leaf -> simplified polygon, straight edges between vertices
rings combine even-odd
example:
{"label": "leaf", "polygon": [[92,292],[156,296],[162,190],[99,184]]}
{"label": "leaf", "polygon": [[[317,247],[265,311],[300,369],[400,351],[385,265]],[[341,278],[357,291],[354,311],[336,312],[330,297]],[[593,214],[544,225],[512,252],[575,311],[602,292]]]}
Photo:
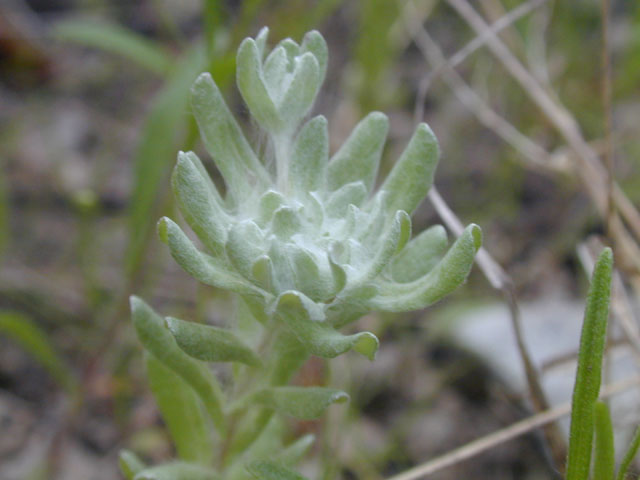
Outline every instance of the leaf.
{"label": "leaf", "polygon": [[260,480],[307,480],[306,478],[278,463],[266,461],[256,461],[247,465],[247,469],[254,478]]}
{"label": "leaf", "polygon": [[230,220],[219,201],[211,190],[212,186],[202,175],[198,168],[185,153],[180,152],[172,177],[172,187],[181,212],[189,225],[208,249],[216,256],[222,252],[226,239],[226,228]]}
{"label": "leaf", "polygon": [[219,480],[220,478],[213,470],[205,468],[201,466],[183,462],[174,462],[146,469],[135,475],[134,480]]}
{"label": "leaf", "polygon": [[220,171],[227,185],[227,190],[236,203],[240,204],[257,188],[261,193],[272,183],[268,173],[257,157],[232,114],[229,110],[219,89],[210,74],[202,73],[196,80],[191,89],[191,106],[206,148]]}
{"label": "leaf", "polygon": [[360,206],[365,200],[367,196],[367,192],[366,187],[362,181],[357,181],[344,185],[330,195],[325,205],[327,216],[335,218],[341,218],[345,217],[349,208],[349,205]]}
{"label": "leaf", "polygon": [[348,286],[347,288],[356,288],[374,279],[387,265],[392,257],[406,242],[411,234],[411,220],[408,214],[402,211],[398,211],[392,220],[384,230],[378,233],[380,237],[375,247],[367,264],[359,269],[351,283],[352,287]]}
{"label": "leaf", "polygon": [[293,149],[289,171],[289,185],[291,189],[299,198],[304,199],[311,192],[324,191],[325,187],[329,145],[327,122],[326,118],[318,115],[306,123],[296,138]]}
{"label": "leaf", "polygon": [[631,442],[621,462],[616,476],[616,480],[626,480],[629,469],[640,447],[640,427],[638,427],[635,432]]}
{"label": "leaf", "polygon": [[119,455],[119,466],[122,473],[127,480],[133,480],[136,474],[140,472],[146,468],[145,464],[139,459],[137,455],[132,452],[128,450],[122,450]]}
{"label": "leaf", "polygon": [[236,75],[238,88],[253,117],[257,120],[260,125],[267,130],[274,133],[282,130],[283,124],[278,111],[266,87],[263,75],[260,52],[254,40],[250,38],[246,38],[241,44],[237,53],[237,68]]}
{"label": "leaf", "polygon": [[312,354],[326,358],[333,358],[352,349],[372,360],[374,359],[379,345],[378,339],[371,332],[362,332],[357,334],[345,336],[334,329],[324,318],[324,314],[319,306],[301,293],[294,291],[282,293],[277,299],[274,316],[283,323]]}
{"label": "leaf", "polygon": [[174,337],[178,345],[185,353],[199,360],[211,362],[239,362],[256,367],[260,366],[261,362],[254,352],[230,331],[222,328],[185,321],[176,318],[168,317],[164,320],[169,330]]}
{"label": "leaf", "polygon": [[312,434],[307,434],[291,443],[275,455],[276,460],[286,466],[291,466],[297,464],[307,453],[309,451],[315,440],[315,436]]}
{"label": "leaf", "polygon": [[614,434],[609,409],[604,402],[598,401],[595,405],[595,420],[594,424],[595,428],[595,437],[593,475],[594,480],[613,480],[615,473],[615,461]]}
{"label": "leaf", "polygon": [[269,32],[269,28],[265,26],[261,28],[258,34],[255,39],[256,45],[259,52],[260,58],[263,58],[266,51],[266,44],[268,37]]}
{"label": "leaf", "polygon": [[313,30],[306,33],[304,37],[300,48],[301,52],[309,52],[313,54],[317,61],[319,66],[319,71],[320,85],[324,81],[327,69],[328,59],[328,48],[326,42],[321,34],[317,30]]}
{"label": "leaf", "polygon": [[165,328],[163,319],[156,314],[146,303],[136,296],[130,298],[133,323],[139,340],[145,348],[166,366],[188,383],[199,396],[218,430],[222,433],[225,427],[223,414],[221,393],[218,386],[213,377],[204,365],[191,358],[180,349],[170,332]]}
{"label": "leaf", "polygon": [[295,67],[291,81],[288,87],[277,106],[278,112],[280,117],[290,130],[296,129],[300,121],[310,110],[314,102],[321,83],[318,61],[312,53],[306,53],[301,56],[296,58]]}
{"label": "leaf", "polygon": [[386,192],[386,209],[391,212],[402,210],[412,214],[431,188],[439,157],[439,146],[435,136],[427,124],[422,123],[417,128],[408,145],[379,190]]}
{"label": "leaf", "polygon": [[178,61],[173,74],[167,81],[163,88],[154,98],[152,107],[146,118],[136,149],[134,160],[134,186],[130,201],[129,222],[129,242],[126,253],[126,271],[131,275],[138,266],[143,254],[148,250],[148,241],[156,217],[155,210],[160,202],[162,189],[175,158],[176,144],[182,142],[186,129],[188,117],[184,115],[188,101],[188,90],[194,79],[202,69],[205,63],[205,58],[202,49],[195,49]]}
{"label": "leaf", "polygon": [[329,164],[327,174],[328,189],[332,191],[352,182],[360,181],[364,183],[367,192],[371,192],[377,176],[379,164],[389,127],[388,118],[381,112],[372,112],[359,122],[343,145],[332,157]]}
{"label": "leaf", "polygon": [[401,283],[411,282],[425,275],[439,262],[446,252],[447,244],[447,237],[446,230],[440,225],[436,225],[422,232],[407,243],[407,244],[393,259],[389,269],[391,276],[394,281]]}
{"label": "leaf", "polygon": [[264,73],[264,78],[267,89],[272,99],[277,103],[284,92],[284,89],[288,86],[288,82],[285,82],[289,62],[286,51],[283,46],[278,46],[266,58],[263,69]]}
{"label": "leaf", "polygon": [[271,230],[276,236],[282,240],[287,240],[296,233],[300,233],[302,227],[302,223],[299,215],[297,209],[295,209],[285,205],[278,208],[274,213],[271,224]]}
{"label": "leaf", "polygon": [[53,378],[57,382],[70,394],[74,394],[77,390],[78,385],[69,368],[63,361],[55,350],[47,335],[29,318],[21,313],[9,311],[4,311],[0,310],[0,334],[4,335],[17,343],[39,363]]}
{"label": "leaf", "polygon": [[470,224],[449,250],[442,260],[426,275],[414,281],[405,283],[394,283],[379,279],[375,284],[379,289],[379,293],[365,303],[371,309],[394,312],[410,311],[423,308],[439,300],[453,291],[465,281],[473,264],[475,255],[482,243],[482,234],[480,228],[474,224]]}
{"label": "leaf", "polygon": [[152,354],[147,352],[145,356],[148,380],[160,412],[175,445],[179,457],[183,460],[205,465],[210,463],[212,459],[213,449],[210,433],[207,428],[208,423],[201,409],[200,401],[191,386],[172,370],[166,366]]}
{"label": "leaf", "polygon": [[236,273],[232,271],[220,260],[200,252],[176,223],[164,216],[158,223],[158,233],[161,240],[168,245],[171,254],[178,264],[188,273],[201,282],[219,288],[229,290],[242,294],[252,296],[264,300],[270,297],[268,293],[251,284]]}
{"label": "leaf", "polygon": [[600,255],[593,272],[591,285],[588,296],[581,336],[575,384],[572,399],[572,407],[570,433],[566,473],[566,480],[583,480],[589,477],[594,427],[594,407],[600,391],[602,362],[604,350],[609,309],[610,291],[613,263],[613,255],[611,249],[605,248]]}
{"label": "leaf", "polygon": [[229,259],[239,273],[246,277],[250,277],[252,273],[252,268],[257,259],[263,255],[265,250],[265,236],[261,229],[251,220],[242,220],[231,227],[225,247],[227,255]]}
{"label": "leaf", "polygon": [[55,24],[53,30],[54,37],[60,40],[90,47],[98,48],[107,52],[122,56],[158,75],[163,75],[169,72],[174,61],[168,54],[155,43],[147,38],[131,30],[118,25],[74,20],[70,20]]}
{"label": "leaf", "polygon": [[348,401],[349,397],[346,393],[339,390],[320,387],[306,387],[282,386],[280,387],[273,387],[256,392],[253,398],[257,403],[266,407],[274,410],[279,413],[289,415],[302,420],[312,420],[320,417],[326,408],[335,403],[343,403]]}

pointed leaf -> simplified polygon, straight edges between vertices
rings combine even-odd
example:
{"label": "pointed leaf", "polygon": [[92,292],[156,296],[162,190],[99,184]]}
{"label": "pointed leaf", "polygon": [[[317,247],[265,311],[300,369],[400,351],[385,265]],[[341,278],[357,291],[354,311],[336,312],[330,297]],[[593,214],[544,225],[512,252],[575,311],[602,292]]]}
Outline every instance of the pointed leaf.
{"label": "pointed leaf", "polygon": [[201,466],[183,462],[173,462],[168,464],[158,466],[146,469],[138,473],[133,480],[219,480],[220,478],[214,471]]}
{"label": "pointed leaf", "polygon": [[280,131],[283,125],[280,115],[267,89],[263,75],[260,52],[256,44],[253,39],[247,38],[241,44],[237,53],[237,70],[236,74],[238,87],[243,98],[250,110],[253,116],[263,128],[271,132],[276,132]]}
{"label": "pointed leaf", "polygon": [[231,271],[228,266],[218,259],[205,254],[199,251],[178,225],[164,216],[158,223],[158,231],[160,239],[168,245],[172,256],[181,267],[200,282],[219,288],[255,297],[259,299],[269,299],[271,295],[251,284],[235,272]]}
{"label": "pointed leaf", "polygon": [[231,331],[213,326],[188,322],[176,318],[168,317],[164,320],[169,330],[174,337],[178,345],[185,353],[199,360],[211,362],[240,362],[255,367],[260,366],[261,362],[254,352],[239,339]]}
{"label": "pointed leaf", "polygon": [[588,478],[590,469],[594,427],[594,408],[599,395],[601,380],[602,360],[604,351],[608,318],[613,260],[612,249],[604,248],[594,268],[586,306],[578,356],[578,363],[572,401],[572,407],[569,446],[567,459],[566,480],[582,480]]}
{"label": "pointed leaf", "polygon": [[256,461],[247,465],[248,472],[257,480],[308,480],[304,477],[282,465],[274,462],[264,461]]}
{"label": "pointed leaf", "polygon": [[147,352],[146,359],[147,374],[150,385],[160,412],[175,445],[179,457],[183,460],[205,465],[212,461],[213,447],[210,433],[207,428],[208,422],[201,409],[200,401],[191,386],[172,370],[166,366],[152,354]]}
{"label": "pointed leaf", "polygon": [[221,404],[221,393],[215,380],[203,365],[187,355],[179,348],[170,332],[165,328],[163,320],[143,301],[133,295],[130,299],[133,323],[137,333],[138,338],[144,347],[166,366],[183,379],[199,396],[219,431],[224,431],[224,421]]}
{"label": "pointed leaf", "polygon": [[610,412],[608,407],[604,402],[598,401],[595,405],[595,440],[594,453],[593,476],[594,480],[613,480],[615,476],[615,458],[614,435]]}
{"label": "pointed leaf", "polygon": [[297,57],[292,79],[287,89],[277,107],[279,116],[287,124],[288,128],[292,129],[297,127],[301,119],[308,113],[312,106],[318,92],[321,82],[318,62],[313,54],[306,53],[301,56]]}
{"label": "pointed leaf", "polygon": [[305,198],[310,192],[321,191],[325,189],[329,143],[326,117],[317,116],[305,124],[295,140],[289,171],[289,184],[292,191],[300,198]]}
{"label": "pointed leaf", "polygon": [[179,208],[188,224],[198,236],[206,247],[215,255],[219,255],[222,251],[226,238],[226,227],[230,220],[223,208],[211,191],[211,186],[186,154],[181,151],[178,155],[178,160],[172,176],[172,186]]}
{"label": "pointed leaf", "polygon": [[359,122],[343,145],[332,157],[328,169],[328,190],[335,190],[348,183],[359,181],[363,182],[368,193],[372,189],[377,176],[379,164],[389,127],[387,116],[379,112],[372,112]]}
{"label": "pointed leaf", "polygon": [[434,173],[439,159],[439,147],[435,136],[427,124],[422,123],[417,128],[408,145],[380,189],[387,192],[387,207],[389,211],[402,210],[412,214],[419,204],[425,197],[430,189],[433,182]]}
{"label": "pointed leaf", "polygon": [[120,470],[127,480],[134,480],[135,475],[146,468],[145,464],[141,461],[137,455],[132,452],[128,450],[122,450],[119,455],[119,466]]}
{"label": "pointed leaf", "polygon": [[317,30],[313,30],[306,33],[301,44],[301,52],[311,52],[315,57],[319,65],[320,83],[324,81],[327,69],[328,59],[328,48],[326,42],[321,34]]}
{"label": "pointed leaf", "polygon": [[221,173],[226,183],[230,194],[237,204],[244,201],[248,195],[252,194],[256,188],[261,191],[266,190],[271,183],[269,175],[256,156],[225,102],[221,93],[210,74],[204,72],[196,80],[191,89],[191,105],[205,145]]}
{"label": "pointed leaf", "polygon": [[213,196],[215,200],[218,205],[224,205],[224,201],[221,196],[216,187],[209,173],[199,157],[192,151],[186,152],[178,152],[184,154],[193,164],[197,168],[208,187],[212,196]]}
{"label": "pointed leaf", "polygon": [[305,387],[283,386],[265,389],[258,392],[254,395],[254,400],[259,404],[283,414],[289,415],[302,420],[312,420],[320,417],[326,408],[335,403],[343,403],[348,401],[349,397],[346,393],[339,390],[319,387]]}
{"label": "pointed leaf", "polygon": [[399,252],[394,258],[390,267],[391,278],[395,281],[401,283],[410,282],[415,280],[428,273],[442,258],[446,252],[447,244],[447,237],[446,230],[440,225],[436,225],[424,231],[408,242],[404,249]]}
{"label": "pointed leaf", "polygon": [[379,345],[378,339],[371,332],[363,332],[351,335],[343,335],[334,329],[324,318],[324,314],[319,306],[299,292],[290,291],[281,294],[278,298],[274,314],[276,318],[282,321],[285,325],[312,354],[327,358],[333,358],[352,349],[372,360],[374,359]]}
{"label": "pointed leaf", "polygon": [[375,282],[380,290],[376,296],[367,301],[367,305],[372,309],[397,312],[421,309],[439,300],[450,293],[465,281],[473,264],[475,255],[482,243],[482,234],[480,228],[473,224],[468,226],[439,263],[426,275],[414,281],[405,283],[394,283],[381,280]]}

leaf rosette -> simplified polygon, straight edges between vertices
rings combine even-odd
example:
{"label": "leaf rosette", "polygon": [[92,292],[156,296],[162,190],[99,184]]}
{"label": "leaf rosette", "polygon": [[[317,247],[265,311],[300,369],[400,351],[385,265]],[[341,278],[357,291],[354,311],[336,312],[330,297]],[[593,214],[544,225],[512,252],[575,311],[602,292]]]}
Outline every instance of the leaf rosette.
{"label": "leaf rosette", "polygon": [[372,310],[403,312],[423,308],[441,299],[465,281],[482,241],[479,226],[469,225],[448,251],[446,232],[439,225],[411,238],[411,216],[430,189],[439,156],[438,141],[427,124],[420,124],[386,179],[375,192],[374,185],[388,128],[388,118],[380,112],[371,113],[358,123],[342,147],[330,157],[327,120],[319,115],[299,125],[312,107],[327,68],[327,46],[319,32],[308,32],[300,45],[287,38],[266,54],[267,28],[254,39],[246,39],[239,48],[237,58],[237,84],[253,118],[267,132],[274,161],[261,162],[226,105],[218,88],[208,72],[199,76],[192,88],[191,103],[204,143],[226,184],[226,196],[220,195],[200,159],[192,152],[180,152],[171,182],[182,215],[207,251],[200,251],[176,223],[165,217],[159,221],[159,233],[179,265],[201,282],[240,294],[261,322],[279,321],[315,354],[331,357],[353,348],[372,358],[378,343],[372,335],[343,337],[335,330]]}

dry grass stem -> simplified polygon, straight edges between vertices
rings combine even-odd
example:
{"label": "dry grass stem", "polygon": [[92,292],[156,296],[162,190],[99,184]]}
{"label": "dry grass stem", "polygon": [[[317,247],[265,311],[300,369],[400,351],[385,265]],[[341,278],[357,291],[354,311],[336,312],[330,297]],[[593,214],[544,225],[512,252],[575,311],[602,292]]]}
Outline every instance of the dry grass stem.
{"label": "dry grass stem", "polygon": [[[507,427],[480,438],[416,467],[389,478],[388,480],[416,480],[426,478],[427,476],[475,456],[497,446],[557,420],[569,414],[571,410],[570,402],[558,406],[537,414],[515,423]],[[604,386],[601,392],[600,398],[606,398],[623,392],[640,385],[640,376],[633,376],[626,379]]]}

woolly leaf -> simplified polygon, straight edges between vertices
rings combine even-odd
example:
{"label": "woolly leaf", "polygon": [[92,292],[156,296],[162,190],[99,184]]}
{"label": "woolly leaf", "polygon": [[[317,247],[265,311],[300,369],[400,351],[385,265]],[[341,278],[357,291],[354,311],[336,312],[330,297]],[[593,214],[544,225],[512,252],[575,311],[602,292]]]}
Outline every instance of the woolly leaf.
{"label": "woolly leaf", "polygon": [[326,171],[328,159],[329,142],[326,117],[317,116],[305,124],[295,140],[289,171],[289,182],[291,190],[300,198],[305,198],[309,192],[321,191],[325,189]]}
{"label": "woolly leaf", "polygon": [[350,205],[359,206],[363,203],[367,196],[367,192],[366,187],[362,181],[356,181],[344,185],[330,195],[325,205],[327,216],[335,218],[342,218],[346,215]]}
{"label": "woolly leaf", "polygon": [[203,361],[214,362],[239,362],[256,367],[262,364],[255,353],[230,331],[222,328],[185,321],[176,318],[168,317],[164,320],[169,330],[174,337],[179,347],[190,356]]}
{"label": "woolly leaf", "polygon": [[366,302],[371,309],[377,309],[385,311],[408,311],[420,309],[434,303],[453,291],[466,280],[474,261],[474,257],[482,242],[482,234],[480,228],[473,224],[466,228],[444,257],[428,274],[414,281],[405,283],[394,283],[379,279],[376,283],[379,293]]}
{"label": "woolly leaf", "polygon": [[335,403],[343,403],[348,401],[349,397],[346,393],[339,390],[320,387],[307,387],[283,386],[281,387],[274,387],[262,390],[254,394],[253,400],[259,404],[274,410],[279,413],[287,415],[304,420],[312,420],[320,417],[326,408]]}
{"label": "woolly leaf", "polygon": [[259,49],[253,39],[247,37],[241,44],[237,53],[237,70],[236,74],[238,87],[243,98],[250,110],[253,116],[263,128],[269,131],[274,132],[280,131],[283,125],[280,115],[269,93],[264,80]]}
{"label": "woolly leaf", "polygon": [[408,145],[382,185],[381,190],[387,193],[386,206],[389,211],[403,210],[411,214],[427,194],[433,182],[434,173],[439,159],[439,147],[435,136],[427,124],[422,123],[417,128]]}
{"label": "woolly leaf", "polygon": [[306,33],[303,39],[300,49],[303,52],[309,52],[313,54],[317,61],[319,66],[319,71],[320,83],[323,83],[326,73],[328,61],[328,48],[326,42],[321,34],[315,30]]}
{"label": "woolly leaf", "polygon": [[261,191],[265,190],[271,182],[269,175],[256,156],[225,102],[221,93],[210,74],[204,72],[196,80],[191,89],[191,105],[205,145],[225,180],[228,190],[236,203],[240,203],[257,188]]}
{"label": "woolly leaf", "polygon": [[212,376],[203,365],[187,355],[179,348],[170,332],[165,328],[163,320],[143,301],[133,295],[130,299],[133,323],[139,340],[145,348],[167,367],[184,380],[200,397],[216,426],[220,431],[224,431],[224,421],[221,405],[222,401],[219,387]]}
{"label": "woolly leaf", "polygon": [[279,46],[272,51],[267,57],[263,66],[265,84],[272,99],[276,102],[280,99],[284,92],[284,88],[288,85],[285,81],[289,61],[284,47]]}
{"label": "woolly leaf", "polygon": [[285,325],[312,354],[327,358],[332,358],[352,349],[373,360],[379,345],[378,339],[371,332],[366,332],[345,336],[336,331],[324,318],[324,314],[319,306],[299,292],[290,291],[282,294],[278,297],[274,313],[275,317],[284,323]]}
{"label": "woolly leaf", "polygon": [[343,145],[333,156],[330,161],[327,173],[328,177],[328,190],[335,190],[348,183],[359,181],[363,182],[368,193],[372,189],[376,179],[378,168],[389,126],[387,116],[379,112],[372,112],[359,122]]}
{"label": "woolly leaf", "polygon": [[196,394],[189,384],[185,381],[171,369],[166,366],[153,355],[147,352],[146,358],[147,376],[161,415],[170,433],[179,457],[184,460],[206,465],[212,460],[213,448],[210,433],[207,428],[207,421],[201,409],[201,405]]}
{"label": "woolly leaf", "polygon": [[226,238],[226,225],[229,221],[227,215],[211,190],[211,186],[186,154],[181,151],[178,155],[178,160],[172,176],[172,184],[174,193],[180,209],[186,221],[208,249],[215,255],[221,254]]}
{"label": "woolly leaf", "polygon": [[303,117],[308,113],[312,106],[318,92],[321,82],[319,67],[318,62],[314,55],[310,53],[306,53],[296,59],[295,67],[291,81],[278,105],[278,112],[280,116],[287,125],[289,129],[295,129]]}
{"label": "woolly leaf", "polygon": [[394,258],[389,269],[391,276],[394,281],[402,283],[413,281],[428,273],[441,259],[445,254],[447,246],[447,236],[446,231],[441,225],[436,225],[424,231],[408,242],[404,249],[399,252]]}
{"label": "woolly leaf", "polygon": [[267,293],[256,287],[228,268],[222,261],[198,251],[191,241],[176,223],[164,216],[158,223],[158,231],[160,239],[167,244],[172,256],[184,270],[202,283],[216,287],[255,297],[259,299],[270,297]]}
{"label": "woolly leaf", "polygon": [[264,251],[264,237],[263,233],[257,225],[251,220],[244,220],[236,224],[230,229],[227,242],[225,248],[228,257],[236,269],[245,277],[249,277],[256,259],[260,257]]}

